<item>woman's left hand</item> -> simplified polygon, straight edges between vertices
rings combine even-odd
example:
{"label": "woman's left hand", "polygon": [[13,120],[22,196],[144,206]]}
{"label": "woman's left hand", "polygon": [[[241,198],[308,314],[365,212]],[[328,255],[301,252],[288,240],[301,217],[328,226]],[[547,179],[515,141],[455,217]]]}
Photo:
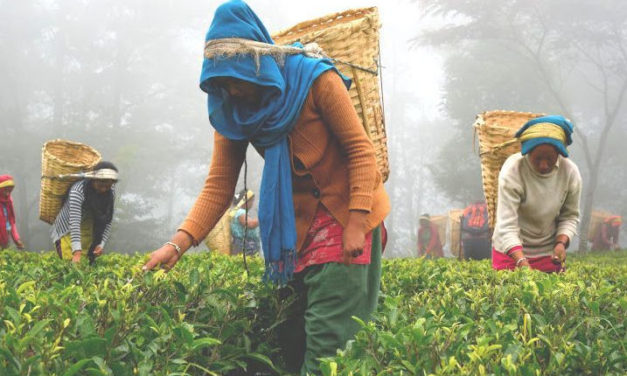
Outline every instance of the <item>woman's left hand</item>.
{"label": "woman's left hand", "polygon": [[555,245],[552,257],[552,262],[555,264],[563,264],[566,258],[566,249],[563,243],[560,242]]}
{"label": "woman's left hand", "polygon": [[100,246],[96,246],[94,249],[94,255],[97,257],[101,256],[103,253],[104,252],[102,247]]}
{"label": "woman's left hand", "polygon": [[20,240],[18,240],[15,242],[17,247],[19,250],[23,250],[25,248],[24,243]]}
{"label": "woman's left hand", "polygon": [[367,213],[360,211],[350,211],[348,223],[343,233],[343,263],[346,265],[350,265],[352,259],[361,255],[365,246],[365,238],[366,234],[365,230]]}

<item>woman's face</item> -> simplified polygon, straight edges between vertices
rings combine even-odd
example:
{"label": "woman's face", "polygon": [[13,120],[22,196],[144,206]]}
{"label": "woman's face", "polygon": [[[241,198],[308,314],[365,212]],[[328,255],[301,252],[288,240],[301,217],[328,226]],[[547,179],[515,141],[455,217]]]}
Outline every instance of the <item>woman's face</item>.
{"label": "woman's face", "polygon": [[258,85],[246,81],[231,77],[217,77],[213,79],[214,84],[222,88],[234,99],[252,105],[259,105],[261,101],[261,93],[262,87]]}
{"label": "woman's face", "polygon": [[11,186],[7,187],[4,187],[0,189],[0,195],[3,197],[8,197],[11,193],[13,189],[13,187]]}
{"label": "woman's face", "polygon": [[538,173],[543,174],[547,174],[551,172],[555,167],[559,156],[557,149],[553,145],[547,144],[542,144],[535,147],[529,154],[529,160],[533,167]]}
{"label": "woman's face", "polygon": [[99,194],[104,194],[109,191],[111,190],[112,186],[115,182],[111,180],[92,180],[92,185],[95,191]]}

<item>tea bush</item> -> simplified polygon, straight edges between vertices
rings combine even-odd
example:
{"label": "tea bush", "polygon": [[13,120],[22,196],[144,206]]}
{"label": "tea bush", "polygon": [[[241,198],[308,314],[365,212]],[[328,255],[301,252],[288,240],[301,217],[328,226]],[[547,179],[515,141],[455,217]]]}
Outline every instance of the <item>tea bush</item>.
{"label": "tea bush", "polygon": [[[280,300],[275,289],[260,282],[263,266],[259,259],[249,260],[251,276],[246,276],[241,259],[206,253],[188,255],[170,272],[143,273],[140,268],[146,256],[111,254],[101,257],[94,266],[67,264],[51,253],[0,251],[0,375],[260,375],[285,374],[273,330],[281,323],[287,303]],[[627,252],[571,257],[565,274],[548,275],[533,271],[493,272],[488,261],[472,261],[408,259],[384,260],[380,306],[372,322],[362,324],[362,329],[343,351],[321,361],[324,375],[485,375],[622,375],[627,373],[625,315],[626,311]]]}
{"label": "tea bush", "polygon": [[413,260],[394,260],[384,264],[383,295],[375,320],[369,324],[362,323],[362,329],[348,346],[335,357],[324,361],[324,374],[427,375],[627,375],[626,330],[624,320],[626,314],[627,252],[569,258],[567,270],[563,275],[546,274],[530,270],[498,271],[491,270],[489,261]]}

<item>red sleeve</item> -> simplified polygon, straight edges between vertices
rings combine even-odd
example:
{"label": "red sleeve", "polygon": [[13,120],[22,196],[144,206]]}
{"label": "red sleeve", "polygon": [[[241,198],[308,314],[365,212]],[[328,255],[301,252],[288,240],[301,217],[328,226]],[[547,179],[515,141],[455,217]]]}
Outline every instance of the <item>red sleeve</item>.
{"label": "red sleeve", "polygon": [[430,242],[428,248],[430,250],[437,250],[442,248],[440,239],[439,238],[439,234],[438,230],[436,226],[432,224],[430,228],[431,234]]}
{"label": "red sleeve", "polygon": [[15,213],[12,200],[11,202],[9,203],[10,207],[8,211],[9,213],[9,219],[11,226],[11,235],[15,243],[16,242],[20,240],[20,236],[15,222]]}
{"label": "red sleeve", "polygon": [[419,229],[418,234],[418,247],[419,255],[421,255],[424,251],[424,250],[422,246],[423,242],[423,230],[421,229]]}

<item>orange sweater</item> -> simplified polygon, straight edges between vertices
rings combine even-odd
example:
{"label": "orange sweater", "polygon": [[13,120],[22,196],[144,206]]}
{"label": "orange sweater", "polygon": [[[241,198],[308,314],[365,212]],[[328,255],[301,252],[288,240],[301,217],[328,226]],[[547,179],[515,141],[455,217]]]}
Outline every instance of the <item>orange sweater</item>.
{"label": "orange sweater", "polygon": [[[383,187],[381,176],[377,169],[374,148],[361,124],[347,91],[340,77],[334,71],[327,71],[316,79],[304,104],[299,119],[288,137],[292,162],[293,195],[297,236],[297,249],[301,250],[307,230],[310,226],[319,203],[323,204],[342,225],[346,226],[350,210],[361,210],[369,213],[367,218],[368,232],[379,225],[390,210],[389,198]],[[196,245],[204,239],[230,205],[241,167],[245,158],[248,141],[231,141],[215,131],[213,153],[209,173],[203,189],[187,217],[179,228],[192,236]]]}

